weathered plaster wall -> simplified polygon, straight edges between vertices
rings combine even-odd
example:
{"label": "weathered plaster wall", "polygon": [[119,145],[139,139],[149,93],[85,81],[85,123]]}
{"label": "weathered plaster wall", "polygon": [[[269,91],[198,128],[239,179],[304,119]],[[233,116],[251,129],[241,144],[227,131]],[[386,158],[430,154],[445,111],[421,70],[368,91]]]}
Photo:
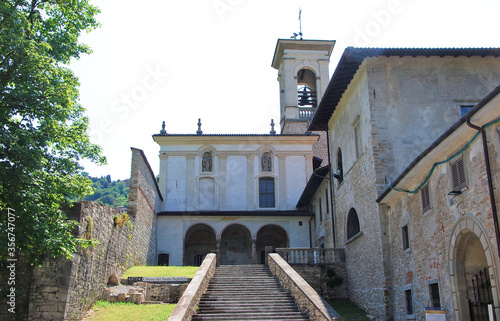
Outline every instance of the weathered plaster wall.
{"label": "weathered plaster wall", "polygon": [[386,164],[377,168],[377,184],[379,193],[392,181],[424,150],[428,147],[446,130],[460,118],[460,103],[477,103],[498,85],[500,77],[500,58],[496,57],[387,57],[367,58],[366,65],[371,116],[371,123],[376,164]]}

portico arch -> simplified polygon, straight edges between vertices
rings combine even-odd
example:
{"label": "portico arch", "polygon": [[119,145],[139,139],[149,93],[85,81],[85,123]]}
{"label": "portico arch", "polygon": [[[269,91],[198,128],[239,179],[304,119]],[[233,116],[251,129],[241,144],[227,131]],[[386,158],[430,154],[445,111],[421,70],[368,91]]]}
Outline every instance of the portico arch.
{"label": "portico arch", "polygon": [[[449,251],[450,281],[452,284],[452,291],[454,316],[456,320],[465,321],[471,320],[471,312],[470,305],[475,305],[481,300],[491,301],[494,307],[497,318],[500,317],[500,308],[496,283],[496,268],[493,259],[493,255],[488,235],[481,223],[475,217],[467,216],[456,224],[454,231],[451,238]],[[481,298],[478,297],[477,291],[478,286],[485,287]],[[478,285],[478,278],[480,282],[484,281],[484,284]]]}
{"label": "portico arch", "polygon": [[206,255],[206,254],[214,252],[215,253],[217,249],[216,240],[216,236],[215,232],[211,226],[202,223],[198,223],[190,227],[187,231],[185,235],[184,246],[184,260],[183,265],[194,266],[199,266]]}
{"label": "portico arch", "polygon": [[265,246],[272,246],[273,250],[277,248],[284,248],[288,247],[289,241],[288,235],[286,231],[280,226],[273,224],[269,224],[260,228],[257,234],[256,243],[256,248],[258,259],[257,263],[261,264],[265,264]]}
{"label": "portico arch", "polygon": [[252,256],[252,239],[250,231],[244,226],[240,224],[231,224],[225,228],[221,234],[220,253],[220,264],[225,265],[244,265],[253,263]]}

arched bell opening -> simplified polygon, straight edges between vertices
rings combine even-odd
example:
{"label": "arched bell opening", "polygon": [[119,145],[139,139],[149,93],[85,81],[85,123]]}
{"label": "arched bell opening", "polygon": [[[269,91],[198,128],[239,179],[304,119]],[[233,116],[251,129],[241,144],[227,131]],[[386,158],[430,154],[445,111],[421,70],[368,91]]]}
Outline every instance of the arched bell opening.
{"label": "arched bell opening", "polygon": [[184,248],[184,261],[183,265],[188,266],[200,266],[203,260],[208,253],[215,253],[217,249],[216,239],[216,235],[214,230],[209,226],[205,224],[197,224],[190,227],[186,233],[185,237]]}
{"label": "arched bell opening", "polygon": [[314,72],[308,69],[303,68],[299,70],[297,74],[297,81],[298,103],[298,107],[306,107],[315,108],[317,105],[317,101],[316,76]]}

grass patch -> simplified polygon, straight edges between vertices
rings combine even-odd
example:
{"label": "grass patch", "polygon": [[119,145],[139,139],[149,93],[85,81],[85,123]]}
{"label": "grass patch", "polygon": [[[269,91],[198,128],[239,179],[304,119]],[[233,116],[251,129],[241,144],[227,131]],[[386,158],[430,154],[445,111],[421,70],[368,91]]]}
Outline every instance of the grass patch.
{"label": "grass patch", "polygon": [[369,321],[366,312],[356,305],[356,304],[349,300],[332,300],[327,302],[333,307],[333,309],[348,321]]}
{"label": "grass patch", "polygon": [[184,277],[193,278],[199,268],[198,266],[134,266],[126,271],[121,278],[136,277]]}
{"label": "grass patch", "polygon": [[97,301],[90,311],[89,316],[86,320],[91,321],[114,321],[118,320],[123,321],[164,321],[169,317],[176,305],[177,304],[166,304],[138,305],[131,303],[110,303],[106,301]]}

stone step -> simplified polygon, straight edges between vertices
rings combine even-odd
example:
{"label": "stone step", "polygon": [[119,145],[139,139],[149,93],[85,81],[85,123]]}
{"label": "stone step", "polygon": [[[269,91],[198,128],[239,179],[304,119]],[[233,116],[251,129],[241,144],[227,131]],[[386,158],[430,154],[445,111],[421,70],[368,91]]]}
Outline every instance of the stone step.
{"label": "stone step", "polygon": [[197,312],[191,319],[196,320],[222,321],[229,320],[251,320],[256,321],[263,320],[309,320],[306,313],[299,310],[294,300],[289,293],[282,289],[281,284],[271,273],[268,267],[253,265],[244,266],[218,266],[210,282],[206,292],[201,298]]}
{"label": "stone step", "polygon": [[192,320],[309,320],[306,314],[301,312],[293,312],[273,313],[239,313],[238,314],[232,313],[217,313],[197,314],[192,317]]}
{"label": "stone step", "polygon": [[295,305],[294,307],[291,303],[287,305],[271,306],[242,306],[238,305],[228,306],[224,305],[220,306],[200,306],[198,312],[199,313],[213,313],[217,312],[224,313],[230,312],[234,313],[239,312],[237,313],[244,312],[254,312],[252,313],[261,312],[269,313],[274,312],[274,313],[283,312],[300,312]]}

